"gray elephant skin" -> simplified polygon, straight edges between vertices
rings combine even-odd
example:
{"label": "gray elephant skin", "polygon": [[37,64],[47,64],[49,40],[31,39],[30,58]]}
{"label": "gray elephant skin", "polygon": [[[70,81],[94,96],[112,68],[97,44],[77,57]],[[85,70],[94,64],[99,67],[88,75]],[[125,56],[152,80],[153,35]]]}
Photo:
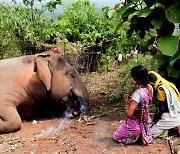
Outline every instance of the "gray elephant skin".
{"label": "gray elephant skin", "polygon": [[14,132],[20,130],[22,124],[22,120],[32,116],[39,105],[43,105],[43,102],[47,101],[51,101],[55,103],[61,103],[66,100],[69,108],[73,107],[72,108],[82,114],[86,112],[87,108],[87,104],[89,101],[89,97],[87,89],[80,76],[76,69],[69,64],[61,54],[51,51],[47,51],[34,55],[30,55],[8,59],[0,60],[0,73],[1,71],[0,80],[0,133],[9,133]]}

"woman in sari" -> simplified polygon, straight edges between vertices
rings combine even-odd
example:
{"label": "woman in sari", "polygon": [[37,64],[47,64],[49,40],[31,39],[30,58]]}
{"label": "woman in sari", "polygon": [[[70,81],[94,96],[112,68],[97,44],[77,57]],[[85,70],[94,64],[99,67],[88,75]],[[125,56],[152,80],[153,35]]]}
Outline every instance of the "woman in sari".
{"label": "woman in sari", "polygon": [[113,136],[112,136],[114,140],[120,143],[125,144],[130,144],[136,141],[139,136],[140,136],[144,145],[148,145],[152,143],[152,135],[150,130],[150,126],[151,120],[149,114],[148,106],[152,101],[153,89],[151,85],[149,83],[149,79],[148,72],[146,68],[142,66],[137,66],[131,69],[131,79],[133,83],[134,84],[138,86],[136,90],[133,93],[131,97],[127,94],[124,95],[125,108],[126,112],[126,118],[125,120],[115,132],[114,130]]}
{"label": "woman in sari", "polygon": [[156,105],[157,109],[156,113],[153,119],[153,122],[151,128],[152,134],[154,138],[159,137],[166,137],[168,134],[169,129],[176,128],[177,128],[179,135],[180,117],[180,94],[178,90],[174,84],[168,81],[162,77],[157,72],[151,71],[149,72],[150,82],[151,80],[150,84],[152,84],[154,89],[154,91],[157,97],[157,101]]}

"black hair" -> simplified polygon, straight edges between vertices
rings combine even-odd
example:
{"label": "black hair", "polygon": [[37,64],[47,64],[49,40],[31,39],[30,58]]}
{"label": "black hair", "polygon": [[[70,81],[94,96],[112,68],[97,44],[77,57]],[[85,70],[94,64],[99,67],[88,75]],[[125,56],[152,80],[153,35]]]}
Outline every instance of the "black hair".
{"label": "black hair", "polygon": [[131,69],[131,73],[132,77],[138,78],[137,79],[141,84],[145,86],[146,85],[150,83],[150,81],[147,69],[143,66],[140,65],[136,66]]}
{"label": "black hair", "polygon": [[157,80],[157,78],[155,74],[151,73],[149,75],[150,82],[155,83]]}

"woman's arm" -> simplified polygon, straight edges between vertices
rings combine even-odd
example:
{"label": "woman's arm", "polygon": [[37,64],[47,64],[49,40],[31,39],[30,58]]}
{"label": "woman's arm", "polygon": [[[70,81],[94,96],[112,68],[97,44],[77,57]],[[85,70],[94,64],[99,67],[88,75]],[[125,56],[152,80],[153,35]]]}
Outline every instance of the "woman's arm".
{"label": "woman's arm", "polygon": [[136,101],[132,100],[129,105],[126,109],[126,117],[130,118],[131,117],[133,116],[134,112],[136,109],[138,105],[138,103]]}

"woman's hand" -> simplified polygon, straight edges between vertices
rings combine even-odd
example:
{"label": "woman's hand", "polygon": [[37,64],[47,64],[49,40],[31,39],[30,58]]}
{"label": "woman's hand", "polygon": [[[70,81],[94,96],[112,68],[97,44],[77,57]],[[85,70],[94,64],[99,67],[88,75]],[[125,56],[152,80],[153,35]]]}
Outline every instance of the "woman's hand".
{"label": "woman's hand", "polygon": [[124,101],[125,105],[129,105],[130,103],[130,98],[131,98],[129,94],[124,94]]}
{"label": "woman's hand", "polygon": [[132,100],[130,100],[131,98],[129,94],[125,94],[124,96],[124,100],[126,112],[126,116],[129,118],[133,116],[134,112],[135,111],[137,106],[138,106],[138,103]]}

